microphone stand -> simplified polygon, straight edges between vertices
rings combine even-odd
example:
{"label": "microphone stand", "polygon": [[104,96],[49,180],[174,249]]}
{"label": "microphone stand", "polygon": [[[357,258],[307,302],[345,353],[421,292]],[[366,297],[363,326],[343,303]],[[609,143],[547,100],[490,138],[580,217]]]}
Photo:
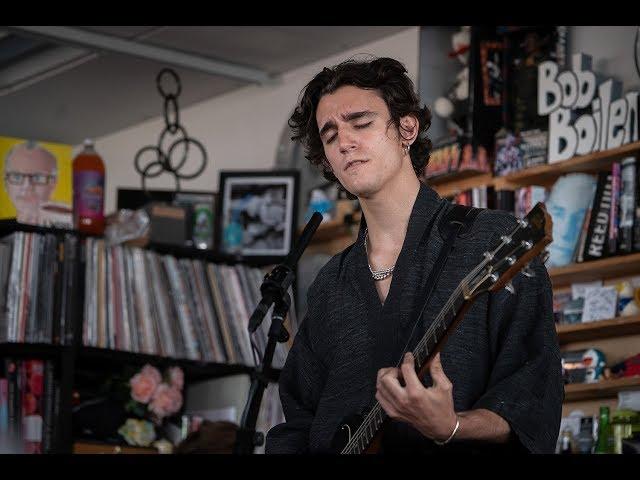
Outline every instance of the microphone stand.
{"label": "microphone stand", "polygon": [[315,212],[307,224],[298,242],[282,263],[276,266],[270,273],[266,275],[260,289],[262,298],[249,320],[249,335],[253,334],[262,321],[273,304],[272,322],[268,334],[268,341],[263,356],[262,362],[253,372],[248,398],[237,433],[234,448],[234,454],[251,454],[256,446],[262,445],[264,441],[264,435],[255,429],[264,391],[268,385],[272,370],[271,364],[277,343],[283,343],[289,340],[289,334],[284,326],[284,322],[292,302],[288,290],[295,278],[295,272],[299,259],[306,248],[323,218],[319,212]]}

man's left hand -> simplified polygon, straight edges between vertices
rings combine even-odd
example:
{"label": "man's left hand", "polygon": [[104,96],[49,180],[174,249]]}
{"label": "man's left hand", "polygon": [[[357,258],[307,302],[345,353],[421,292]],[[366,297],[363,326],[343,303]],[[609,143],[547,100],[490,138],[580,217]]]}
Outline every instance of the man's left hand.
{"label": "man's left hand", "polygon": [[[439,352],[432,360],[430,366],[430,373],[433,380],[433,386],[427,388],[420,381],[415,371],[414,356],[410,353],[406,353],[400,368],[381,368],[378,373],[376,398],[390,418],[408,423],[429,438],[441,441],[448,439],[456,426],[457,416],[453,405],[452,384],[444,372],[440,360]],[[404,381],[404,387],[400,382],[401,377]]]}

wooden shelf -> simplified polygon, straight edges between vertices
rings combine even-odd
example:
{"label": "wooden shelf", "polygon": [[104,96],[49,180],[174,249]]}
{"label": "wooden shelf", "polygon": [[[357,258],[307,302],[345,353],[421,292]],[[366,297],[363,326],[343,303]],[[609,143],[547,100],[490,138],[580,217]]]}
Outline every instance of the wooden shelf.
{"label": "wooden shelf", "polygon": [[537,183],[545,183],[559,176],[567,173],[578,172],[591,173],[604,170],[610,168],[613,162],[620,159],[625,156],[634,155],[640,152],[640,142],[629,143],[618,148],[574,157],[565,161],[552,164],[546,164],[526,169],[495,179],[496,188],[501,186],[514,188]]}
{"label": "wooden shelf", "polygon": [[427,184],[433,188],[441,197],[449,197],[463,191],[482,186],[489,186],[493,185],[494,179],[492,173],[483,173],[475,171],[468,171],[450,175],[428,179]]}
{"label": "wooden shelf", "polygon": [[556,326],[559,343],[564,344],[573,342],[586,341],[603,338],[622,336],[627,335],[640,334],[640,315],[627,317],[618,317],[606,320],[596,321],[584,323],[560,325]]}
{"label": "wooden shelf", "polygon": [[314,234],[312,241],[312,243],[316,243],[323,242],[334,239],[337,237],[346,236],[352,236],[352,225],[347,224],[343,221],[336,220],[323,223],[320,225]]}
{"label": "wooden shelf", "polygon": [[546,164],[533,167],[500,177],[494,177],[491,173],[481,174],[477,172],[463,172],[459,174],[452,174],[430,179],[426,182],[435,189],[440,196],[450,196],[458,192],[481,186],[493,186],[497,189],[513,189],[528,185],[547,184],[564,174],[576,172],[592,173],[608,169],[613,162],[627,156],[637,155],[640,151],[640,142],[634,142],[622,146],[618,148],[574,157],[565,161],[552,164]]}
{"label": "wooden shelf", "polygon": [[631,275],[640,272],[640,253],[632,253],[599,260],[591,261],[559,267],[549,269],[549,274],[554,288],[568,286],[573,283],[620,277],[627,275]]}
{"label": "wooden shelf", "polygon": [[566,402],[615,397],[619,391],[627,390],[640,389],[640,376],[635,376],[609,380],[603,380],[597,383],[581,384],[569,384],[565,385],[565,397],[564,401]]}
{"label": "wooden shelf", "polygon": [[157,449],[150,447],[137,447],[126,445],[118,445],[103,443],[92,441],[76,441],[73,445],[73,449],[72,453],[77,454],[157,454],[159,453]]}

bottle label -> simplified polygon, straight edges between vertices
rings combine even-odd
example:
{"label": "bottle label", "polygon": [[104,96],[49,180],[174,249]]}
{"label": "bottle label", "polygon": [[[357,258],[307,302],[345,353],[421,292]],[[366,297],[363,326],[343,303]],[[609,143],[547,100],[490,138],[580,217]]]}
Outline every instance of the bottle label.
{"label": "bottle label", "polygon": [[81,171],[79,172],[74,172],[74,212],[78,218],[86,217],[97,220],[102,220],[104,216],[103,210],[104,196],[104,176],[101,172],[93,171]]}

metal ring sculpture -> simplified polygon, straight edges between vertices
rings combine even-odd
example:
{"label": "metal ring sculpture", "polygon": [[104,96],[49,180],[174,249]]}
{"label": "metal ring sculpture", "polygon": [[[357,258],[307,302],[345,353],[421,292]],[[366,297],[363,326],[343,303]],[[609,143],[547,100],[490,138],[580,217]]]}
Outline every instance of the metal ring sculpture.
{"label": "metal ring sculpture", "polygon": [[[174,175],[176,186],[176,191],[180,191],[180,179],[193,179],[200,175],[206,166],[207,156],[204,146],[197,140],[188,136],[186,129],[179,122],[179,109],[177,99],[182,89],[180,80],[176,72],[165,67],[157,74],[156,81],[157,88],[164,101],[163,111],[165,126],[160,135],[156,146],[145,146],[136,153],[134,160],[134,167],[141,176],[142,190],[146,193],[146,179],[157,177],[166,171]],[[199,167],[189,173],[181,173],[189,156],[190,150],[200,150],[201,160]],[[163,86],[163,78],[173,78],[174,89],[167,91]],[[166,150],[164,147],[173,137],[177,137]],[[143,163],[145,153],[147,158]]]}

